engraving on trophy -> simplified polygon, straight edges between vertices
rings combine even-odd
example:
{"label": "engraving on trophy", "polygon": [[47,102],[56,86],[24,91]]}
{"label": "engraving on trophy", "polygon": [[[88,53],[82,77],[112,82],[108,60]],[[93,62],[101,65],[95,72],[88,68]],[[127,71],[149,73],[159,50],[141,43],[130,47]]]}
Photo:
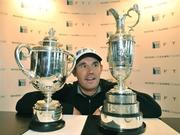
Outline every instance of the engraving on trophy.
{"label": "engraving on trophy", "polygon": [[[107,11],[111,13],[112,13],[116,21],[116,33],[111,35],[109,38],[108,45],[108,57],[107,59],[109,64],[109,68],[112,75],[117,81],[117,85],[112,89],[106,93],[106,99],[105,99],[103,107],[101,109],[101,118],[100,125],[103,129],[118,132],[123,135],[124,134],[128,134],[125,132],[136,134],[140,134],[144,132],[145,130],[145,123],[143,123],[142,119],[142,115],[139,111],[139,103],[136,99],[136,93],[129,89],[125,85],[125,80],[127,79],[131,72],[133,64],[134,48],[134,46],[135,42],[133,37],[130,33],[137,24],[138,24],[140,16],[140,13],[137,5],[135,5],[127,11],[128,12],[121,16],[117,13],[117,11],[112,8]],[[129,12],[134,12],[137,14],[137,18],[136,22],[132,26],[128,26],[130,31],[126,32],[125,25],[125,21],[127,17],[132,17]]]}
{"label": "engraving on trophy", "polygon": [[[62,119],[62,109],[63,109],[60,103],[56,100],[52,100],[51,96],[55,91],[59,90],[64,86],[66,79],[71,73],[75,65],[75,56],[70,53],[69,52],[58,47],[57,39],[53,36],[55,36],[55,31],[52,27],[48,32],[49,36],[45,37],[42,42],[39,43],[43,46],[36,46],[32,47],[28,45],[24,44],[21,44],[15,48],[15,55],[16,61],[19,67],[22,71],[30,80],[30,81],[35,88],[41,91],[44,95],[45,99],[43,100],[38,100],[34,106],[33,109],[33,115],[34,113],[33,119],[30,125],[30,128],[34,130],[41,131],[51,131],[56,130],[63,127],[65,122]],[[25,68],[23,64],[21,62],[20,55],[22,55],[26,59],[30,58],[30,68],[29,70]],[[27,50],[25,51],[29,53],[26,53],[22,50]]]}

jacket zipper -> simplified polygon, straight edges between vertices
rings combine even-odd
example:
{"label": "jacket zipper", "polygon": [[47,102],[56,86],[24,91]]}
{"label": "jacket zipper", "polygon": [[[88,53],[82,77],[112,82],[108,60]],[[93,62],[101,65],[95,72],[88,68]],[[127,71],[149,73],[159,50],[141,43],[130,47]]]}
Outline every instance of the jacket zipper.
{"label": "jacket zipper", "polygon": [[89,107],[88,111],[89,109],[89,113],[90,115],[91,107],[91,99],[89,99]]}

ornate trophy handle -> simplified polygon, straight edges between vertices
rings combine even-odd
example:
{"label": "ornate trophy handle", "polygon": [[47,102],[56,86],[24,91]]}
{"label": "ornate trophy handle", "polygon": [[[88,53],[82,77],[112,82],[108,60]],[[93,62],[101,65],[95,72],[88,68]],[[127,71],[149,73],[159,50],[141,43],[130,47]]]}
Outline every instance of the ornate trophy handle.
{"label": "ornate trophy handle", "polygon": [[[20,45],[16,47],[15,52],[15,58],[17,63],[19,67],[26,76],[28,76],[28,78],[32,79],[34,76],[34,74],[30,72],[30,71],[25,69],[23,64],[21,62],[20,55],[22,52],[22,57],[25,58],[31,57],[30,56],[32,52],[32,51],[31,47],[25,44],[20,44]],[[24,53],[22,49],[24,48],[28,50],[28,53]]]}
{"label": "ornate trophy handle", "polygon": [[135,11],[137,13],[138,17],[134,25],[130,26],[127,27],[131,28],[128,30],[131,31],[133,30],[133,26],[134,28],[139,22],[140,16],[140,12],[137,4],[134,4],[136,5],[132,5],[134,6],[128,10],[127,13],[123,15],[124,19],[127,17],[125,16],[132,17],[130,14],[131,11]]}
{"label": "ornate trophy handle", "polygon": [[116,33],[119,33],[121,29],[122,34],[123,33],[125,32],[125,20],[127,16],[130,17],[132,17],[130,14],[131,11],[135,11],[138,15],[138,17],[135,23],[136,24],[131,25],[133,26],[128,26],[130,28],[129,31],[132,31],[133,29],[133,27],[134,27],[139,23],[140,15],[139,9],[137,4],[134,4],[136,5],[132,5],[134,6],[128,10],[126,14],[124,14],[121,18],[120,16],[116,10],[112,8],[108,10],[110,12],[112,12],[110,13],[114,16],[116,23]]}
{"label": "ornate trophy handle", "polygon": [[[72,57],[68,59],[68,63],[72,63],[71,67],[68,68],[67,73],[67,77],[71,74],[74,68],[76,63],[75,56],[69,52],[67,51],[64,52],[69,56],[70,56]],[[71,58],[72,58],[72,59],[71,60]]]}

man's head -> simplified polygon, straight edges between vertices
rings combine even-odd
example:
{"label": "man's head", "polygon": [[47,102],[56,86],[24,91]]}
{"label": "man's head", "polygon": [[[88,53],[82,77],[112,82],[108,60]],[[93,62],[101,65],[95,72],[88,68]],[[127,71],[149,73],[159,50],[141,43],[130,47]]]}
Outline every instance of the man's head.
{"label": "man's head", "polygon": [[91,57],[97,59],[100,63],[102,60],[102,58],[97,54],[95,50],[88,48],[84,48],[79,50],[76,52],[76,64],[78,64],[78,62],[82,59],[86,57]]}
{"label": "man's head", "polygon": [[85,91],[90,92],[94,90],[98,87],[101,73],[102,71],[102,67],[101,63],[102,59],[93,49],[84,48],[82,49],[77,51],[76,56],[76,64],[75,68],[73,72],[74,76],[76,76],[78,80],[80,87]]}

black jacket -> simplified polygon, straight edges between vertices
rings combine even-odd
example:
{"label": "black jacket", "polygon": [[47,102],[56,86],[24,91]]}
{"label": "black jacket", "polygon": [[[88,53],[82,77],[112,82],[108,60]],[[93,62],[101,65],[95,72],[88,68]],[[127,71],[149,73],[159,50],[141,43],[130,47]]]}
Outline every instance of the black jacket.
{"label": "black jacket", "polygon": [[[52,99],[57,100],[62,104],[63,108],[63,114],[72,114],[73,112],[73,106],[77,108],[80,112],[80,113],[84,115],[88,115],[93,114],[94,111],[101,106],[102,106],[105,99],[105,95],[107,91],[114,87],[115,83],[109,82],[105,80],[101,79],[100,82],[101,92],[100,92],[94,96],[87,96],[79,94],[77,89],[78,83],[77,81],[72,84],[65,84],[63,88],[53,94]],[[133,90],[137,95],[137,100],[139,101],[140,105],[140,110],[143,114],[143,117],[148,118],[157,118],[161,116],[161,109],[158,103],[150,96],[144,93],[138,92]],[[16,109],[19,114],[32,114],[33,111],[32,108],[37,101],[38,100],[40,100],[44,98],[43,94],[39,91],[35,91],[37,92],[31,92],[26,94],[18,101],[16,105]]]}

